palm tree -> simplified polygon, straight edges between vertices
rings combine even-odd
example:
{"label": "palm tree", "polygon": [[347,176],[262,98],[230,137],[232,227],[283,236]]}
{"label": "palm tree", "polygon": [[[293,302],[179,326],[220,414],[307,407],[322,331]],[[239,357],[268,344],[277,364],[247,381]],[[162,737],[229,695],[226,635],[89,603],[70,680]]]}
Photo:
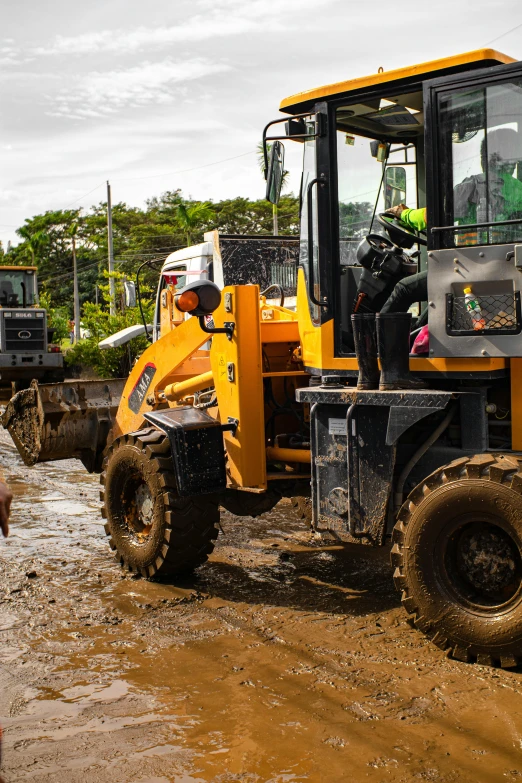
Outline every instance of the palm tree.
{"label": "palm tree", "polygon": [[209,202],[198,202],[191,204],[181,202],[175,206],[176,219],[181,230],[185,233],[187,246],[191,245],[193,241],[193,237],[196,230],[201,228],[202,224],[212,221],[215,216],[214,210]]}
{"label": "palm tree", "polygon": [[46,232],[41,230],[31,233],[28,226],[22,226],[16,230],[16,233],[23,239],[29,250],[31,257],[32,266],[36,265],[36,257],[48,240]]}
{"label": "palm tree", "polygon": [[[257,146],[257,154],[259,167],[264,177],[266,176],[263,143],[259,142]],[[272,204],[273,222],[273,233],[276,237],[278,234],[278,204]],[[289,174],[289,170],[283,170],[281,181],[281,193],[288,182]],[[268,160],[270,160],[270,156],[272,145],[267,141],[267,148]]]}

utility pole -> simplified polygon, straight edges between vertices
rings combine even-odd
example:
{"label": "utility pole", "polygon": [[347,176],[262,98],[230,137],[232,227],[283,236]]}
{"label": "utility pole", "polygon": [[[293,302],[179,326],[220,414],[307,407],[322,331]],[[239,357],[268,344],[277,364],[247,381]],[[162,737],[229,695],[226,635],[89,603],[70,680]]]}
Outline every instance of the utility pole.
{"label": "utility pole", "polygon": [[79,297],[78,278],[77,269],[76,246],[76,238],[74,233],[72,239],[73,270],[74,314],[74,321],[75,325],[74,327],[75,343],[79,342],[80,338],[80,308]]}
{"label": "utility pole", "polygon": [[109,275],[110,311],[110,315],[116,315],[115,288],[115,279],[111,276],[114,271],[113,235],[112,228],[112,215],[111,190],[109,181],[107,181],[107,216],[108,238],[108,269]]}

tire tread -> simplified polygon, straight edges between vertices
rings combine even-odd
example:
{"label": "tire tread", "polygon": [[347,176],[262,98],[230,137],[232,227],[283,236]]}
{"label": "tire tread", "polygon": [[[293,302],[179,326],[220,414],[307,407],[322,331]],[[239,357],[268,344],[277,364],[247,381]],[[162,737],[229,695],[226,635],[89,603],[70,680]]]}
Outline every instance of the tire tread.
{"label": "tire tread", "polygon": [[[160,430],[149,429],[123,436],[113,442],[107,451],[100,480],[102,488],[99,495],[102,502],[102,516],[108,520],[105,527],[111,549],[116,550],[116,558],[123,568],[140,573],[150,579],[171,576],[187,575],[206,561],[212,552],[218,535],[219,507],[216,501],[209,496],[199,496],[191,498],[180,498],[176,493],[176,483],[170,456],[170,444],[168,438]],[[124,445],[138,447],[149,463],[148,470],[156,475],[157,485],[161,488],[158,496],[163,501],[165,527],[164,536],[153,563],[142,567],[131,564],[125,557],[124,553],[119,552],[111,532],[109,513],[107,505],[106,470],[111,458]]]}
{"label": "tire tread", "polygon": [[522,495],[522,475],[521,466],[517,458],[512,455],[479,454],[472,457],[460,458],[438,469],[425,478],[423,482],[414,488],[399,511],[392,536],[391,562],[394,569],[393,579],[397,590],[401,593],[401,603],[405,610],[411,615],[414,626],[425,633],[432,642],[454,659],[495,667],[512,668],[522,663],[522,657],[509,655],[498,658],[484,653],[473,653],[471,647],[465,647],[455,640],[448,638],[441,632],[431,627],[420,614],[417,602],[408,591],[407,580],[403,572],[405,532],[412,515],[419,504],[437,488],[448,481],[480,478],[504,485],[514,490],[517,494]]}

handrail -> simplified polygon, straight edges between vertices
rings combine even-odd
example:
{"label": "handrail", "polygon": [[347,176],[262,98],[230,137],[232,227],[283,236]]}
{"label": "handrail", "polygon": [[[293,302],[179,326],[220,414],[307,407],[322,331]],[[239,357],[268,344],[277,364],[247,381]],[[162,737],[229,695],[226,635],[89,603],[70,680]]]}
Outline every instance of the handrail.
{"label": "handrail", "polygon": [[324,185],[324,182],[318,178],[315,178],[308,183],[307,190],[307,228],[308,250],[308,294],[311,302],[318,307],[328,307],[328,303],[319,301],[315,296],[314,287],[314,255],[313,250],[314,246],[313,242],[314,238],[313,211],[312,188],[318,184]]}
{"label": "handrail", "polygon": [[433,233],[436,233],[446,231],[463,231],[473,229],[487,228],[496,226],[513,225],[522,223],[522,219],[510,219],[512,220],[494,221],[471,224],[456,225],[437,227],[433,227],[429,230]]}

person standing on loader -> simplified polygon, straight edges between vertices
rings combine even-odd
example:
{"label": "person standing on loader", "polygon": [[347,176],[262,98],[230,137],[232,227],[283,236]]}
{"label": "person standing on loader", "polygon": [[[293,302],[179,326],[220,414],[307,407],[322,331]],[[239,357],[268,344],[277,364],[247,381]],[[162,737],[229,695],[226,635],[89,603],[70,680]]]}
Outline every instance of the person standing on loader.
{"label": "person standing on loader", "polygon": [[[425,388],[425,384],[410,374],[409,367],[411,316],[408,310],[413,303],[427,300],[427,272],[422,272],[411,276],[396,284],[392,293],[377,315],[370,313],[356,313],[351,316],[355,348],[359,366],[358,389],[403,390]],[[426,229],[426,209],[408,209],[405,204],[401,204],[389,210],[386,214],[396,218],[408,228],[419,231]],[[379,372],[378,356],[382,364]]]}
{"label": "person standing on loader", "polygon": [[[428,272],[423,271],[399,281],[376,317],[377,341],[372,336],[374,315],[352,315],[355,348],[360,368],[358,389],[376,389],[378,381],[380,390],[422,388],[423,384],[409,374],[408,364],[411,317],[407,310],[416,302],[426,302],[428,295]],[[513,176],[515,167],[522,159],[522,147],[519,134],[511,128],[501,128],[489,132],[481,142],[481,165],[484,173],[469,176],[455,186],[453,195],[455,217],[459,224],[471,225],[492,219],[496,221],[517,219],[522,215],[522,182]],[[414,231],[425,231],[427,226],[426,208],[410,209],[404,203],[388,209],[386,215],[395,218],[407,228]],[[385,367],[390,361],[397,370],[382,373],[379,380],[377,361],[377,351],[383,365],[386,341],[389,346],[390,359],[384,361]],[[496,228],[496,240],[507,242],[514,240],[511,227]],[[475,231],[461,236],[461,244],[479,244],[479,234]],[[427,309],[417,318],[416,327],[424,326],[427,321]]]}
{"label": "person standing on loader", "polygon": [[[522,182],[513,175],[515,167],[522,159],[522,145],[519,133],[511,128],[500,128],[489,132],[481,142],[481,164],[483,173],[469,176],[455,186],[453,197],[455,217],[459,224],[470,225],[491,220],[498,221],[515,219],[522,216]],[[416,302],[427,301],[427,271],[413,275],[397,283],[387,301],[381,309],[381,313],[406,312]],[[400,204],[387,210],[386,215],[396,218],[407,228],[414,231],[425,231],[427,227],[426,208],[410,209],[404,204]],[[479,244],[477,233],[467,234],[465,244]],[[510,226],[500,230],[505,234],[501,241],[508,242],[517,238],[509,236]],[[424,325],[425,320],[421,314],[416,326]],[[481,206],[485,214],[481,214]]]}
{"label": "person standing on loader", "polygon": [[[391,313],[395,312],[406,313],[414,302],[422,302],[427,300],[427,271],[423,271],[405,278],[396,284],[390,296],[381,309],[381,313]],[[397,218],[406,228],[416,231],[425,231],[427,226],[426,208],[416,209],[410,209],[404,203],[389,209],[386,214]],[[418,321],[417,326],[425,325]]]}

